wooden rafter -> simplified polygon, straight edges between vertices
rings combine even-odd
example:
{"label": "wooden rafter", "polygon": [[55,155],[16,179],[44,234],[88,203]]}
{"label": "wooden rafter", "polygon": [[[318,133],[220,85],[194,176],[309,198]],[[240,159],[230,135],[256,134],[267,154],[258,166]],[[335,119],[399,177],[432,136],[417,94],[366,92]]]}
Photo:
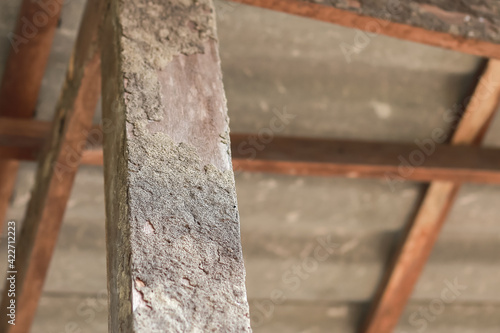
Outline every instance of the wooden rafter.
{"label": "wooden rafter", "polygon": [[[88,0],[76,44],[68,69],[66,80],[56,110],[53,126],[40,160],[34,187],[22,228],[17,236],[16,271],[16,325],[9,325],[6,320],[0,321],[0,331],[6,333],[24,333],[29,331],[41,293],[60,227],[75,175],[78,168],[79,161],[100,93],[100,59],[97,40],[99,21],[102,15],[102,2],[98,0]],[[10,301],[8,285],[3,292],[1,315],[5,318],[8,305]]]}
{"label": "wooden rafter", "polygon": [[[367,319],[362,329],[362,333],[370,333],[391,332],[395,327],[432,250],[460,187],[460,183],[436,181],[430,184],[423,201],[415,218],[410,224],[392,260],[389,268],[374,301]],[[483,136],[484,128],[490,121],[499,105],[500,93],[500,60],[490,60],[469,104],[451,141],[455,145],[473,145]]]}
{"label": "wooden rafter", "polygon": [[[235,170],[259,172],[269,172],[294,175],[321,176],[343,176],[351,178],[384,178],[393,189],[398,183],[409,180],[416,181],[449,180],[465,182],[497,183],[497,179],[489,170],[500,168],[500,150],[494,149],[482,149],[466,147],[455,147],[448,145],[439,145],[430,138],[420,141],[416,144],[407,144],[387,142],[375,142],[275,137],[270,143],[256,147],[249,145],[250,135],[234,134],[232,138],[233,163]],[[445,138],[441,137],[439,141],[443,142]],[[475,169],[480,166],[481,171]]]}
{"label": "wooden rafter", "polygon": [[[43,77],[48,60],[53,39],[62,7],[62,1],[52,1],[41,8],[39,1],[23,0],[14,32],[7,36],[11,45],[0,87],[0,116],[5,117],[28,118],[33,117]],[[13,191],[18,169],[18,161],[12,160],[0,160],[0,226],[4,220],[9,201]],[[35,14],[39,17],[46,17],[46,22],[35,21]]]}
{"label": "wooden rafter", "polygon": [[[176,120],[173,112],[162,99],[152,106],[149,101],[134,99],[134,93],[148,87],[149,82],[141,81],[141,74],[152,75],[134,67],[119,67],[131,59],[123,54],[117,42],[120,33],[112,23],[136,24],[142,27],[143,22],[131,22],[127,12],[138,8],[122,8],[115,1],[113,14],[108,18],[106,45],[113,45],[108,54],[108,66],[104,69],[108,85],[104,103],[107,118],[118,123],[114,131],[106,133],[107,212],[108,222],[108,255],[110,259],[111,297],[118,311],[112,314],[111,330],[118,330],[118,320],[125,325],[139,325],[138,332],[149,330],[161,306],[151,294],[159,276],[140,274],[146,252],[140,253],[148,243],[133,233],[157,234],[158,221],[148,220],[145,225],[131,227],[123,234],[115,233],[115,227],[127,220],[129,212],[138,219],[144,213],[149,214],[156,210],[156,206],[138,208],[132,202],[136,199],[125,196],[131,206],[122,212],[112,191],[125,189],[116,183],[113,173],[118,167],[127,181],[127,193],[141,193],[140,181],[151,180],[138,178],[138,183],[129,182],[137,173],[136,166],[157,167],[154,163],[164,155],[153,155],[158,142],[148,136],[166,132],[168,139],[160,144],[171,148],[173,142],[189,166],[213,183],[210,167],[198,168],[198,158],[226,173],[232,168],[226,155],[229,148],[229,136],[197,137],[198,128],[179,133],[184,120]],[[87,9],[52,130],[43,152],[35,188],[18,246],[18,326],[0,326],[2,332],[26,332],[31,324],[81,154],[85,163],[102,164],[102,151],[98,149],[84,151],[84,143],[91,124],[91,116],[100,91],[99,56],[96,41],[100,5],[97,0],[90,0]],[[440,146],[404,180],[439,180],[431,183],[416,219],[411,224],[365,327],[365,333],[389,332],[395,325],[451,207],[461,182],[469,181],[499,183],[497,150]],[[246,142],[246,136],[232,135],[233,162],[237,169],[303,175],[363,177],[398,175],[399,157],[408,155],[417,148],[412,145],[347,142],[312,139],[276,138],[262,150],[257,149],[253,158],[248,159],[238,148]],[[381,34],[478,55],[500,58],[499,45],[489,41],[463,38],[450,34],[377,19]],[[189,55],[165,54],[165,69],[154,62],[161,90],[168,85],[167,78],[184,88],[199,83],[195,73],[198,69],[211,70],[220,82],[220,71],[215,43],[211,41],[201,45],[210,51],[202,55],[195,53]],[[479,86],[452,141],[453,145],[469,145],[479,141],[498,103],[500,88],[494,79]],[[373,18],[331,7],[293,0],[234,0],[239,2],[277,10],[369,31]],[[40,42],[30,45],[43,53],[34,65],[37,71],[16,72],[17,78],[29,73],[29,98],[18,105],[26,111],[15,111],[1,103],[13,96],[4,86],[0,87],[0,115],[31,118],[56,23],[51,21]],[[216,281],[220,282],[220,274],[229,273],[232,281],[237,281],[240,302],[236,316],[221,318],[215,328],[233,324],[242,330],[248,329],[246,300],[244,296],[243,271],[238,231],[233,225],[229,230],[234,242],[230,242],[229,251],[223,259],[232,260],[230,273],[214,264],[206,275],[216,272]],[[20,137],[19,145],[10,150],[0,148],[0,155],[20,159],[32,159],[40,150],[39,139],[44,137],[48,130],[34,126],[39,132],[7,134]],[[4,215],[7,199],[11,194],[18,162],[0,160],[0,218]],[[163,115],[153,114],[137,115],[127,103],[168,110]],[[151,165],[135,156],[133,149],[138,147],[152,153],[154,160]],[[233,182],[222,202],[231,201],[228,210],[237,214]],[[500,76],[498,62],[491,59],[486,75]],[[131,302],[119,303],[118,287],[127,287],[126,295]],[[228,244],[222,241],[214,244],[218,261]],[[117,270],[125,268],[127,284],[115,279]],[[205,152],[201,144],[212,139],[218,147]],[[172,97],[167,102],[177,102],[184,95],[171,88]],[[120,309],[138,309],[140,316],[130,311],[130,317],[121,317]],[[116,240],[125,240],[131,247],[114,248]],[[198,148],[196,157],[191,150],[183,151],[185,144]],[[186,269],[188,283],[199,278]],[[131,262],[120,261],[122,252],[130,254]],[[134,48],[137,41],[125,40],[125,48]],[[208,303],[209,310],[219,311],[218,304]],[[217,188],[224,186],[222,178],[215,178]],[[223,92],[220,86],[216,91],[223,102]],[[7,298],[4,293],[2,304],[4,310]],[[167,123],[161,118],[165,115],[171,117]],[[132,127],[126,125],[125,118],[132,121]],[[222,121],[220,125],[225,132],[227,124]],[[194,253],[180,255],[183,260]],[[182,76],[188,66],[187,80]],[[124,112],[122,118],[112,111]],[[120,152],[119,157],[114,156],[115,148]],[[194,315],[184,308],[183,314]],[[113,63],[120,55],[122,62]],[[214,224],[217,216],[207,221]],[[216,112],[210,106],[206,112]],[[211,95],[207,105],[214,102]],[[117,106],[116,97],[123,103]],[[117,86],[123,76],[126,80]],[[229,222],[238,222],[233,216]],[[10,63],[7,68],[16,68]]]}
{"label": "wooden rafter", "polygon": [[[352,141],[282,137],[275,137],[265,145],[251,145],[253,134],[231,134],[231,145],[233,168],[238,171],[275,173],[280,174],[314,176],[340,176],[352,178],[379,178],[386,179],[392,187],[403,181],[421,181],[428,182],[436,180],[459,182],[493,183],[500,184],[500,150],[463,146],[439,145],[429,137],[425,142],[425,147],[411,144]],[[50,123],[30,120],[6,119],[0,118],[0,157],[24,160],[35,160],[50,129]],[[103,165],[102,146],[102,128],[94,126],[91,132],[91,136],[83,153],[81,164]]]}
{"label": "wooden rafter", "polygon": [[[232,1],[314,19],[372,33],[380,34],[396,38],[425,44],[490,58],[500,59],[500,39],[495,41],[464,37],[475,32],[470,30],[467,18],[487,21],[483,24],[482,34],[489,30],[488,24],[494,24],[481,17],[481,13],[475,13],[472,9],[470,13],[448,12],[436,6],[428,5],[426,6],[415,2],[413,7],[402,1],[396,1],[364,2],[365,7],[357,1],[325,1],[320,4],[312,1],[302,0],[230,0]],[[456,27],[459,20],[463,21],[458,25],[463,30],[462,35],[441,31],[431,30],[441,26]],[[427,16],[432,18],[427,20],[423,18],[417,22],[412,22],[413,17],[419,18],[426,9],[428,11]],[[398,20],[397,11],[411,13]],[[434,22],[440,24],[422,24],[418,26],[419,22]],[[356,49],[354,41],[349,47]],[[494,13],[493,8],[491,12],[485,11],[488,15]],[[349,7],[346,3],[354,4],[354,7]],[[395,21],[390,21],[385,18],[390,17]],[[388,7],[378,8],[382,4]],[[400,9],[396,6],[405,6]]]}
{"label": "wooden rafter", "polygon": [[126,1],[112,0],[103,31],[103,121],[114,126],[104,131],[104,168],[105,184],[110,332],[216,332],[249,332],[250,324],[244,279],[245,275],[239,230],[239,223],[234,180],[230,157],[227,110],[215,32],[214,8],[211,0],[188,2],[183,1],[143,0]]}

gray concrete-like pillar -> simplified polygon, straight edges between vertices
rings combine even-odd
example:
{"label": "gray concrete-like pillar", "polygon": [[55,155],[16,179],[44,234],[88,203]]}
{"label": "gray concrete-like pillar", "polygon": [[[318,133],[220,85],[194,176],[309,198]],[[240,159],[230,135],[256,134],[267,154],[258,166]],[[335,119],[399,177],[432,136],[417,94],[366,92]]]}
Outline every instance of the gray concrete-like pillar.
{"label": "gray concrete-like pillar", "polygon": [[217,46],[213,5],[211,1],[113,0],[105,21],[102,41],[103,51],[103,117],[108,256],[108,285],[110,296],[110,332],[250,332],[249,313],[244,280],[245,276],[240,238],[239,220],[230,152],[228,118]]}

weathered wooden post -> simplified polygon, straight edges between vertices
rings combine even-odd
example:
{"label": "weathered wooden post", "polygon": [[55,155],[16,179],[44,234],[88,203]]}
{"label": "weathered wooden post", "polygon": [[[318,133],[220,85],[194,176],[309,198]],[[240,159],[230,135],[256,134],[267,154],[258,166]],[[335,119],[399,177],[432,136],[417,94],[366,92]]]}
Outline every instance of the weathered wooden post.
{"label": "weathered wooden post", "polygon": [[108,285],[110,296],[110,332],[250,332],[248,306],[244,282],[245,274],[242,255],[234,178],[231,163],[227,109],[218,55],[213,4],[208,0],[195,1],[185,0],[112,0],[105,20],[102,43],[104,152],[108,255]]}

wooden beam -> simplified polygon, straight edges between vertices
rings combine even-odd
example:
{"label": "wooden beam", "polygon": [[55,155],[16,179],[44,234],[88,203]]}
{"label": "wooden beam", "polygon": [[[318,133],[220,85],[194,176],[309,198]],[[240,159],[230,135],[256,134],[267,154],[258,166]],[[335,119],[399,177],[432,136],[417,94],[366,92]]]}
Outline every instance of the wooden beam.
{"label": "wooden beam", "polygon": [[[251,145],[253,134],[230,134],[233,168],[238,171],[275,173],[280,174],[308,176],[339,176],[351,178],[383,178],[395,184],[404,180],[429,182],[433,180],[500,184],[500,150],[463,146],[440,145],[430,138],[416,144],[407,144],[388,142],[371,142],[287,137],[275,137],[265,145]],[[50,128],[50,123],[38,121],[0,118],[0,156],[11,159],[35,160]],[[82,156],[81,164],[103,165],[102,146],[102,129],[95,125],[91,130],[92,135]],[[417,159],[417,164],[413,163],[413,159]]]}
{"label": "wooden beam", "polygon": [[6,117],[31,118],[35,111],[37,100],[43,77],[48,60],[53,39],[57,26],[63,2],[62,0],[52,1],[39,1],[23,0],[14,32],[7,35],[11,46],[0,87],[0,115]]}
{"label": "wooden beam", "polygon": [[[0,159],[0,221],[0,234],[2,234],[4,226],[6,222],[6,215],[16,182],[16,178],[19,166],[19,162],[16,157],[16,159],[5,160],[7,159]],[[0,152],[0,158],[3,154],[3,152]]]}
{"label": "wooden beam", "polygon": [[228,119],[215,33],[214,7],[211,1],[113,0],[103,31],[103,121],[113,126],[104,131],[104,168],[105,180],[110,332],[195,331],[250,332],[249,313],[245,287],[245,273],[241,248],[235,187],[230,155]]}
{"label": "wooden beam", "polygon": [[[391,332],[395,327],[431,252],[460,187],[459,183],[436,181],[430,184],[423,201],[415,218],[409,226],[392,260],[389,268],[374,301],[369,315],[362,329],[362,333],[370,333]],[[452,139],[452,145],[473,145],[482,135],[484,127],[489,123],[497,108],[500,96],[500,60],[490,60],[458,127]]]}
{"label": "wooden beam", "polygon": [[[372,33],[380,34],[400,39],[431,45],[484,57],[500,59],[500,35],[494,32],[500,21],[497,14],[500,10],[499,4],[493,0],[489,0],[484,3],[484,8],[476,8],[472,5],[461,5],[450,3],[448,7],[457,7],[451,10],[441,6],[444,1],[432,1],[423,5],[420,1],[366,1],[362,3],[356,0],[348,1],[325,1],[320,4],[307,0],[230,0],[240,3],[264,8],[318,20],[368,32],[363,38],[368,40],[373,37]],[[360,46],[353,42],[345,44],[346,52],[354,52]]]}
{"label": "wooden beam", "polygon": [[456,147],[448,145],[440,145],[430,138],[420,141],[416,144],[405,144],[389,142],[376,142],[274,137],[270,143],[260,146],[252,146],[249,142],[250,135],[235,134],[231,136],[233,163],[235,170],[258,172],[268,172],[293,175],[318,176],[342,176],[352,178],[381,178],[387,180],[391,187],[402,181],[430,181],[434,180],[466,182],[493,183],[499,183],[500,179],[496,173],[500,170],[500,149],[482,149],[467,147]]}
{"label": "wooden beam", "polygon": [[[11,48],[6,62],[0,87],[0,116],[7,117],[30,118],[34,115],[37,101],[57,24],[59,19],[63,1],[39,1],[23,0],[14,31],[7,35]],[[0,160],[0,167],[0,222],[2,226],[13,191],[18,169],[18,162],[13,160]]]}
{"label": "wooden beam", "polygon": [[[308,176],[339,176],[351,178],[383,178],[395,184],[402,181],[420,181],[429,182],[435,180],[446,181],[500,184],[500,150],[465,146],[442,145],[430,138],[420,141],[420,145],[388,142],[371,142],[288,137],[275,137],[265,145],[251,145],[253,134],[230,134],[233,168],[238,171],[275,173],[280,174]],[[5,158],[31,161],[36,159],[50,128],[50,123],[38,121],[0,118],[0,155]],[[103,165],[102,146],[102,129],[95,125],[90,132],[94,134],[88,141],[81,160],[82,164]]]}
{"label": "wooden beam", "polygon": [[15,298],[11,298],[8,293],[9,288],[8,283],[4,289],[0,313],[2,318],[7,318],[7,305],[14,299],[16,306],[16,318],[15,325],[11,325],[5,320],[0,321],[0,331],[7,333],[24,333],[30,330],[56,241],[79,161],[100,93],[100,59],[97,40],[99,21],[102,16],[102,2],[98,0],[89,0],[87,4],[73,54],[69,65],[65,83],[56,110],[52,129],[41,157],[35,180],[35,184],[22,227],[17,236],[15,268],[10,270],[16,270],[16,293]]}

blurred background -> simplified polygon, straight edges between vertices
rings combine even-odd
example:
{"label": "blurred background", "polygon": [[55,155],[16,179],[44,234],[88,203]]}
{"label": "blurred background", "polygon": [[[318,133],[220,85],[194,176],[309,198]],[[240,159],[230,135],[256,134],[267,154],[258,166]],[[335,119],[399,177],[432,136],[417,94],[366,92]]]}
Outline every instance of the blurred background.
{"label": "blurred background", "polygon": [[[442,118],[445,113],[470,95],[485,60],[474,56],[381,36],[373,36],[359,52],[347,58],[341,47],[342,43],[352,44],[358,31],[326,23],[235,3],[216,1],[220,53],[232,133],[259,133],[279,113],[291,114],[290,119],[276,135],[406,142],[428,138],[436,127],[451,133],[450,124]],[[426,188],[425,184],[407,181],[393,188],[384,180],[286,176],[270,174],[236,172],[236,181],[253,332],[354,332],[364,318],[401,231],[410,222]],[[432,254],[398,325],[396,332],[461,333],[500,333],[500,187],[491,185],[465,185],[461,189]],[[80,166],[32,331],[37,333],[90,332],[107,332],[103,167]],[[36,119],[51,121],[76,36],[85,0],[66,1],[57,31],[36,112]],[[7,218],[22,222],[33,182],[35,163],[23,163]],[[3,0],[0,15],[0,37],[13,30],[20,4],[19,0]],[[461,286],[453,301],[434,312],[435,301],[454,283]],[[500,147],[500,120],[497,116],[485,139],[485,146]],[[313,263],[314,250],[326,240],[336,246],[325,261]],[[10,45],[7,38],[1,38],[0,65],[4,65]],[[282,303],[271,302],[277,289],[283,297]],[[6,258],[6,241],[2,241],[0,258]],[[308,263],[308,270],[298,273],[294,267]],[[95,123],[100,123],[100,109],[96,114]],[[0,268],[4,271],[6,260],[0,260]]]}

